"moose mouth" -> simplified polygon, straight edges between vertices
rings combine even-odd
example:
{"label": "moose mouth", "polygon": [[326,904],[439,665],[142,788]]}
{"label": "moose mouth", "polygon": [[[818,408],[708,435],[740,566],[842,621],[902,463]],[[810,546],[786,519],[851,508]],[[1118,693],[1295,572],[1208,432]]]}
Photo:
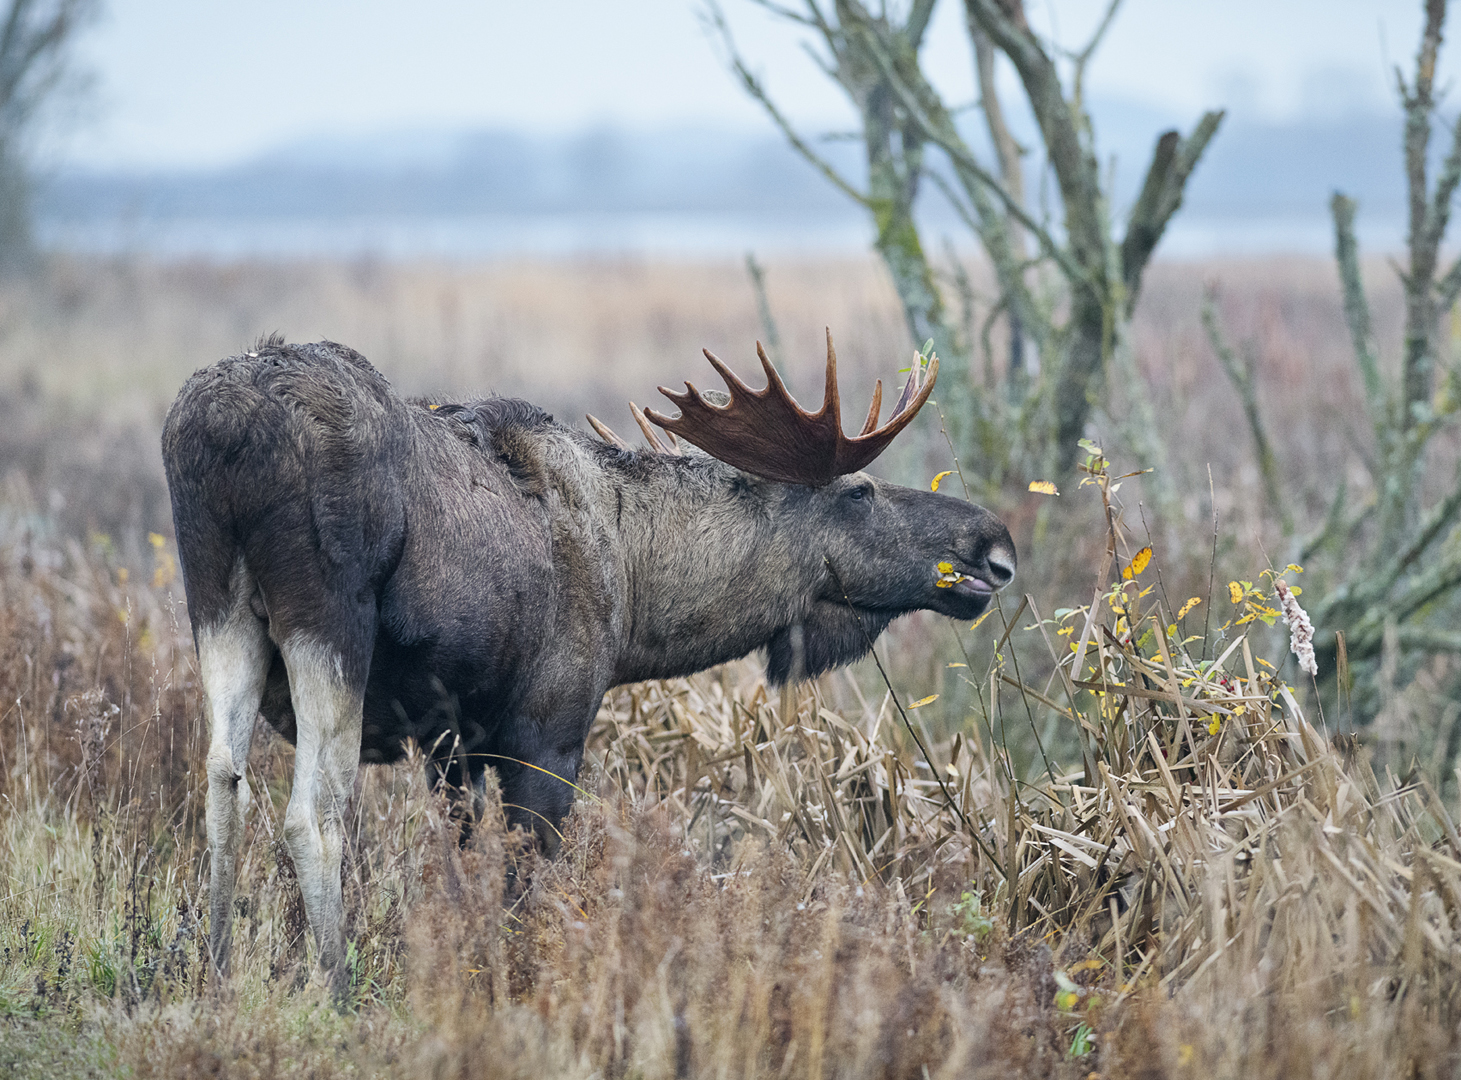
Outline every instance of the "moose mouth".
{"label": "moose mouth", "polygon": [[994,590],[992,585],[982,579],[970,576],[964,576],[956,583],[950,586],[950,591],[956,594],[986,601],[991,598]]}
{"label": "moose mouth", "polygon": [[995,586],[984,578],[966,570],[962,564],[943,560],[936,567],[939,576],[935,586],[941,602],[933,605],[934,609],[957,618],[974,618],[981,614],[988,605],[995,591]]}

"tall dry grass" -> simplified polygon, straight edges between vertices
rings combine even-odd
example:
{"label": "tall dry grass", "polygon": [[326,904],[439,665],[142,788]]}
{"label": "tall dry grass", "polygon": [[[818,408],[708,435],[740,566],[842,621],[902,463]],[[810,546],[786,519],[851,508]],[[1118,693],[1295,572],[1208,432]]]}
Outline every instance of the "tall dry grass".
{"label": "tall dry grass", "polygon": [[1368,749],[1339,738],[1280,675],[1284,662],[1235,619],[1273,602],[1259,563],[1240,605],[1218,595],[1195,605],[1138,559],[1104,463],[1092,460],[1092,487],[1066,493],[1107,526],[1086,540],[1085,582],[1056,605],[1012,595],[978,628],[991,644],[946,671],[967,692],[953,724],[925,721],[937,702],[913,708],[901,670],[879,691],[842,677],[782,697],[767,694],[754,661],[684,680],[622,688],[605,699],[560,858],[545,864],[504,833],[496,811],[464,850],[420,762],[364,770],[354,801],[347,877],[352,995],[342,1010],[310,989],[303,912],[280,830],[293,752],[263,731],[249,766],[256,798],[240,873],[233,982],[222,992],[208,986],[199,767],[205,752],[196,674],[168,542],[143,538],[140,563],[101,533],[75,538],[21,485],[11,488],[0,524],[0,868],[0,1062],[19,1075],[456,1076],[1452,1076],[1461,1068],[1461,848],[1455,812],[1422,775],[1373,769]]}
{"label": "tall dry grass", "polygon": [[[171,533],[156,437],[166,405],[190,371],[278,329],[295,341],[328,336],[359,348],[405,392],[520,393],[573,423],[589,410],[622,431],[632,430],[625,402],[654,400],[654,387],[710,374],[698,350],[708,345],[738,368],[753,367],[751,345],[762,333],[752,289],[739,262],[669,263],[607,259],[574,263],[524,262],[483,265],[317,262],[228,264],[60,260],[36,278],[0,280],[0,476],[20,477],[43,513],[36,524],[70,536],[102,535],[132,568],[148,566],[147,532]],[[1341,478],[1349,483],[1351,508],[1363,505],[1368,482],[1363,463],[1371,438],[1357,386],[1333,266],[1325,259],[1156,264],[1149,274],[1132,333],[1135,350],[1168,453],[1169,486],[1182,494],[1178,520],[1157,520],[1139,478],[1127,482],[1134,530],[1154,534],[1170,589],[1187,594],[1287,557],[1277,523],[1265,505],[1242,411],[1208,345],[1198,316],[1204,282],[1220,283],[1222,322],[1235,346],[1256,352],[1261,406],[1301,535],[1320,525]],[[823,326],[835,329],[849,397],[905,365],[910,347],[896,295],[874,259],[763,259],[789,381],[807,399],[818,394]],[[973,492],[1009,522],[1021,553],[1022,583],[1048,611],[1085,586],[1101,544],[1098,517],[1078,502],[1054,507],[1015,484],[990,489],[978,461],[965,461],[962,470]],[[956,724],[968,695],[944,665],[962,654],[943,622],[917,617],[900,621],[887,639],[890,658],[911,689],[943,693],[931,724]],[[932,410],[876,466],[888,478],[919,486],[950,465],[948,446]],[[1432,757],[1446,708],[1417,689],[1395,707],[1404,747]],[[1403,300],[1387,264],[1367,265],[1378,343],[1398,346]],[[975,341],[994,297],[975,269],[976,302],[969,331]],[[1458,449],[1441,439],[1430,480],[1449,478]],[[875,692],[876,672],[858,670],[862,693]],[[985,660],[992,640],[962,643]],[[1409,666],[1398,678],[1399,694],[1412,682]]]}

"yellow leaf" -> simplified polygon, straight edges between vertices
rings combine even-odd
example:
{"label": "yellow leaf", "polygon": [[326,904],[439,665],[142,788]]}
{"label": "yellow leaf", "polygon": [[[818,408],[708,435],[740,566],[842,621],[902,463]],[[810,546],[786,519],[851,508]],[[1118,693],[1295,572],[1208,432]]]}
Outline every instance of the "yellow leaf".
{"label": "yellow leaf", "polygon": [[963,663],[950,663],[946,665],[949,668],[964,668],[968,666]]}
{"label": "yellow leaf", "polygon": [[942,480],[952,474],[953,470],[945,470],[937,474],[931,481],[931,491],[937,492]]}
{"label": "yellow leaf", "polygon": [[1247,705],[1239,704],[1233,709],[1234,716],[1240,716],[1247,712]]}
{"label": "yellow leaf", "polygon": [[1256,662],[1274,671],[1274,665],[1262,657],[1256,658]]}
{"label": "yellow leaf", "polygon": [[957,779],[960,775],[957,768],[954,764],[950,763],[945,765],[945,769],[953,778]]}
{"label": "yellow leaf", "polygon": [[1228,586],[1230,599],[1233,604],[1241,603],[1245,592],[1239,582],[1235,581],[1230,581]]}
{"label": "yellow leaf", "polygon": [[952,572],[953,568],[951,562],[947,561],[941,561],[936,564],[936,569],[942,574],[947,574]]}
{"label": "yellow leaf", "polygon": [[1035,493],[1058,496],[1059,492],[1055,484],[1050,481],[1038,480],[1036,481],[1031,481],[1028,487],[1029,491]]}
{"label": "yellow leaf", "polygon": [[1290,586],[1289,591],[1292,595],[1297,596],[1302,594],[1302,588],[1297,586]]}
{"label": "yellow leaf", "polygon": [[1139,550],[1133,557],[1129,565],[1123,570],[1122,575],[1124,579],[1129,580],[1141,574],[1151,562],[1152,556],[1152,546],[1146,546]]}
{"label": "yellow leaf", "polygon": [[939,696],[938,694],[933,694],[912,703],[907,706],[908,709],[916,709],[927,705],[937,700]]}
{"label": "yellow leaf", "polygon": [[1192,597],[1187,601],[1179,611],[1177,617],[1179,620],[1183,618],[1195,607],[1201,603],[1201,597]]}
{"label": "yellow leaf", "polygon": [[159,549],[163,547],[166,541],[162,535],[155,532],[149,532],[148,537],[149,543],[155,548]]}
{"label": "yellow leaf", "polygon": [[1220,729],[1220,721],[1218,716],[1215,713],[1212,717],[1207,729],[1210,735],[1216,735]]}
{"label": "yellow leaf", "polygon": [[1297,564],[1291,563],[1287,565],[1286,569],[1298,573],[1303,573],[1304,571],[1302,567]]}

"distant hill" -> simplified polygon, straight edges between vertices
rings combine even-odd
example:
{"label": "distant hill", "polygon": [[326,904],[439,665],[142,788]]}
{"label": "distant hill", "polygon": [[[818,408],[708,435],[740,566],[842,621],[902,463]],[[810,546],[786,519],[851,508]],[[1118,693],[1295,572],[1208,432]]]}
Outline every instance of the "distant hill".
{"label": "distant hill", "polygon": [[[516,251],[678,248],[861,247],[869,240],[865,217],[777,136],[682,128],[648,132],[601,129],[570,136],[544,136],[518,131],[394,131],[353,138],[319,138],[285,146],[233,167],[194,172],[61,172],[40,191],[38,208],[42,240],[60,248],[207,254],[331,253],[378,244],[402,255],[439,249],[458,256]],[[1163,251],[1176,255],[1328,247],[1327,201],[1336,186],[1359,199],[1364,239],[1389,247],[1399,241],[1404,211],[1397,117],[1360,116],[1349,120],[1266,125],[1230,117],[1201,165]],[[1115,169],[1117,214],[1133,199],[1157,134],[1172,122],[1155,110],[1116,102],[1096,110],[1101,154]],[[855,180],[862,178],[857,143],[832,141],[821,146],[828,159]],[[921,210],[933,230],[962,231],[933,191]],[[1039,161],[1030,161],[1032,185],[1038,185]]]}

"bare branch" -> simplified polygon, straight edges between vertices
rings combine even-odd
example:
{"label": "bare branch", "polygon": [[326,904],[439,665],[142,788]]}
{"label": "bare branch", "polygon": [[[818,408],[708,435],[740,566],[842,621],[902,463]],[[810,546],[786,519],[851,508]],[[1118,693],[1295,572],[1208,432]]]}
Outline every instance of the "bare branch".
{"label": "bare branch", "polygon": [[1453,152],[1446,164],[1452,175],[1443,174],[1436,193],[1438,200],[1445,188],[1445,205],[1430,206],[1427,189],[1427,158],[1435,103],[1433,93],[1435,67],[1446,11],[1446,0],[1426,0],[1426,22],[1416,62],[1416,76],[1409,93],[1401,80],[1401,94],[1405,110],[1404,157],[1408,192],[1410,265],[1405,278],[1407,308],[1399,419],[1401,429],[1408,432],[1415,422],[1412,406],[1430,400],[1434,372],[1433,325],[1436,316],[1431,285],[1436,270],[1437,250],[1449,213],[1450,195],[1461,176],[1461,158]]}
{"label": "bare branch", "polygon": [[1336,236],[1336,260],[1341,280],[1345,317],[1350,331],[1356,362],[1361,371],[1369,414],[1378,434],[1383,432],[1386,420],[1386,397],[1374,348],[1369,307],[1363,290],[1358,259],[1358,251],[1353,225],[1356,208],[1356,201],[1336,191],[1330,201]]}
{"label": "bare branch", "polygon": [[1437,303],[1437,315],[1443,315],[1451,309],[1461,292],[1461,259],[1457,259],[1436,285]]}
{"label": "bare branch", "polygon": [[1204,291],[1201,317],[1209,342],[1238,394],[1249,426],[1269,508],[1280,519],[1285,537],[1293,533],[1293,520],[1281,495],[1276,457],[1268,440],[1258,407],[1255,363],[1250,354],[1242,365],[1224,338],[1218,322],[1216,306],[1217,292],[1210,284]]}
{"label": "bare branch", "polygon": [[759,80],[746,64],[736,47],[730,29],[718,4],[710,0],[709,7],[712,27],[719,33],[727,50],[732,69],[739,78],[749,94],[760,103],[791,145],[830,182],[850,198],[864,206],[869,204],[868,196],[847,180],[801,136],[771,99]]}
{"label": "bare branch", "polygon": [[947,110],[938,99],[936,94],[916,70],[911,73],[918,81],[917,91],[910,87],[896,67],[885,45],[872,27],[864,27],[870,49],[882,72],[904,108],[926,138],[945,152],[963,179],[975,181],[991,190],[1008,212],[1035,237],[1043,253],[1057,263],[1074,287],[1091,287],[1089,276],[1047,230],[1016,202],[1002,184],[979,163],[959,134]]}
{"label": "bare branch", "polygon": [[[995,75],[995,50],[988,36],[975,20],[967,20],[968,33],[974,46],[981,107],[1000,165],[1001,179],[1012,200],[1023,206],[1025,201],[1022,161],[1023,151],[1009,129],[998,92]],[[1025,255],[1025,240],[1022,228],[1015,221],[1009,229],[1011,245],[1022,260]]]}
{"label": "bare branch", "polygon": [[755,5],[783,19],[809,27],[817,27],[818,24],[813,16],[803,15],[791,9],[768,0],[749,0]]}
{"label": "bare branch", "polygon": [[1111,0],[1104,16],[1085,48],[1074,56],[1073,97],[1078,107],[1083,100],[1083,84],[1085,68],[1113,21],[1122,0]]}
{"label": "bare branch", "polygon": [[1158,140],[1142,191],[1132,210],[1121,252],[1122,276],[1126,289],[1126,310],[1129,317],[1136,304],[1144,271],[1171,218],[1180,207],[1186,183],[1225,115],[1222,110],[1206,112],[1189,138],[1183,139],[1177,131],[1166,132]]}
{"label": "bare branch", "polygon": [[936,0],[915,0],[908,17],[903,28],[903,32],[915,53],[920,47],[935,5]]}
{"label": "bare branch", "polygon": [[770,306],[769,296],[766,287],[764,270],[755,257],[754,252],[748,252],[745,261],[747,270],[755,296],[759,315],[765,337],[765,345],[773,361],[780,361],[780,334]]}

